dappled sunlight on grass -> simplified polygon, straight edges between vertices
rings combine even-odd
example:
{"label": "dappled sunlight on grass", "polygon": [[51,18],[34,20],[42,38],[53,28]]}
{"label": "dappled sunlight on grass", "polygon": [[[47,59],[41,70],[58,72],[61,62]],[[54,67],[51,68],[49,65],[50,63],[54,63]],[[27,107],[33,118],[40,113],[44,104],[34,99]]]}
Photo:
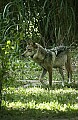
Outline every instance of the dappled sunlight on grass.
{"label": "dappled sunlight on grass", "polygon": [[6,102],[4,100],[3,102],[4,106],[5,104],[8,109],[12,108],[10,109],[36,109],[45,110],[43,109],[48,110],[52,110],[56,112],[59,111],[70,111],[71,109],[74,110],[78,110],[78,98],[77,100],[78,95],[78,91],[74,89],[70,88],[60,89],[49,90],[47,89],[34,87],[35,88],[26,88],[26,89],[21,87],[17,88],[10,88],[10,87],[6,89],[6,93],[4,89],[3,93],[3,97],[5,94],[5,98]]}
{"label": "dappled sunlight on grass", "polygon": [[0,116],[0,119],[3,120],[22,120],[55,120],[55,118],[59,118],[58,120],[62,120],[60,118],[69,118],[65,120],[73,119],[70,118],[74,117],[74,118],[78,116],[78,90],[76,90],[72,88],[62,88],[48,89],[37,87],[26,88],[20,87],[16,88],[12,87],[8,87],[8,88],[3,89],[3,96],[4,100],[2,101],[2,105],[3,107],[2,112]]}

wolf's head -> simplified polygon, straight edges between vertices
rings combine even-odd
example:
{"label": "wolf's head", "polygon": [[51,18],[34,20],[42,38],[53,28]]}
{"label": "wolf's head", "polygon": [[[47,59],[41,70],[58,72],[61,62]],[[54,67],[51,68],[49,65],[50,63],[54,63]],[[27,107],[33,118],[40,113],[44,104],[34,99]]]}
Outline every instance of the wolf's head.
{"label": "wolf's head", "polygon": [[21,55],[25,56],[29,56],[31,57],[36,53],[38,46],[39,45],[33,42],[28,42],[26,48],[25,52]]}
{"label": "wolf's head", "polygon": [[34,59],[32,60],[42,61],[45,57],[47,53],[47,50],[43,48],[40,44],[32,42],[29,42],[28,44],[27,42],[26,51],[21,55],[26,56],[30,56],[30,57]]}

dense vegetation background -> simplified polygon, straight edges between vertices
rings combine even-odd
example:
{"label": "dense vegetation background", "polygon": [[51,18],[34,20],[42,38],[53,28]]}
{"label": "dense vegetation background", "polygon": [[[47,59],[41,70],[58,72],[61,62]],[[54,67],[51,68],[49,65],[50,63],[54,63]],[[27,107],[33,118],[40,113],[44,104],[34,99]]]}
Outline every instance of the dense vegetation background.
{"label": "dense vegetation background", "polygon": [[[48,47],[46,48],[52,47],[63,44],[65,45],[69,45],[73,43],[74,42],[77,46],[78,42],[78,34],[77,36],[78,30],[78,1],[76,0],[70,0],[72,1],[64,0],[5,0],[0,0],[0,108],[1,110],[1,105],[5,106],[2,101],[5,100],[6,103],[7,99],[7,92],[6,95],[6,100],[5,98],[3,94],[4,94],[6,90],[5,88],[7,88],[10,86],[18,86],[16,82],[19,79],[23,80],[24,79],[37,79],[35,75],[31,72],[32,70],[37,71],[37,72],[36,76],[41,69],[39,66],[28,59],[26,60],[22,59],[21,56],[22,53],[25,49],[26,43],[28,40],[32,40],[39,43],[43,45],[43,47]],[[76,56],[76,58],[78,58],[77,51],[74,52],[76,53],[72,56]],[[76,94],[75,99],[78,98]],[[78,64],[78,63],[72,63],[74,64]],[[57,75],[54,76],[57,77]],[[77,80],[77,75],[76,78]]]}

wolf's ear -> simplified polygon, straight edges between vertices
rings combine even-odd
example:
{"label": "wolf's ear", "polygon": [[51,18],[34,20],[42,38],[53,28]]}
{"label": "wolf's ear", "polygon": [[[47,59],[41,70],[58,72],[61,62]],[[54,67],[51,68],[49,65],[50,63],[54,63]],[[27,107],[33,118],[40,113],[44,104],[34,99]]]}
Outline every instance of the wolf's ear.
{"label": "wolf's ear", "polygon": [[29,45],[33,43],[31,42],[33,41],[29,40],[27,41],[27,45]]}
{"label": "wolf's ear", "polygon": [[37,43],[33,42],[33,46],[34,48],[38,48],[38,47]]}
{"label": "wolf's ear", "polygon": [[27,43],[27,45],[33,45],[33,42],[30,40],[28,40]]}
{"label": "wolf's ear", "polygon": [[34,47],[34,48],[38,48],[38,47],[37,43],[34,42],[30,40],[27,42],[27,45],[30,45]]}

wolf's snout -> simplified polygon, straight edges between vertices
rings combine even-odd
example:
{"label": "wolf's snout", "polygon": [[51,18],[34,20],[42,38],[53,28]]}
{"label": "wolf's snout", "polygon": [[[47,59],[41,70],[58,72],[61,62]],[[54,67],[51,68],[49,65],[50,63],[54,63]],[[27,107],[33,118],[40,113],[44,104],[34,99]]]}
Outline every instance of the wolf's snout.
{"label": "wolf's snout", "polygon": [[25,53],[21,53],[23,54],[20,56],[25,57]]}

